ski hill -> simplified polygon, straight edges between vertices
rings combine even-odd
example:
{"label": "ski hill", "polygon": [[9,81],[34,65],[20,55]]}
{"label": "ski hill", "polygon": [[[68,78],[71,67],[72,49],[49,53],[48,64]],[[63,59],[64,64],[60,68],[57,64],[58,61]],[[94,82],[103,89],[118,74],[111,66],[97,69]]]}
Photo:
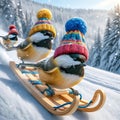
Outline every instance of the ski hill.
{"label": "ski hill", "polygon": [[[85,77],[78,86],[73,87],[76,89],[81,93],[83,98],[90,100],[91,100],[92,97],[96,89],[103,89],[106,94],[106,101],[104,106],[99,110],[95,112],[89,113],[82,112],[78,111],[73,114],[74,115],[62,116],[56,116],[48,112],[43,106],[39,104],[35,98],[29,93],[27,91],[24,87],[19,81],[15,75],[14,75],[9,66],[9,61],[13,60],[19,63],[20,61],[17,57],[16,52],[15,50],[11,51],[7,51],[3,48],[0,45],[0,120],[119,120],[120,114],[120,108],[119,110],[120,102],[120,75],[108,72],[88,66],[85,67]],[[4,35],[6,34],[5,33],[1,31],[0,32]]]}

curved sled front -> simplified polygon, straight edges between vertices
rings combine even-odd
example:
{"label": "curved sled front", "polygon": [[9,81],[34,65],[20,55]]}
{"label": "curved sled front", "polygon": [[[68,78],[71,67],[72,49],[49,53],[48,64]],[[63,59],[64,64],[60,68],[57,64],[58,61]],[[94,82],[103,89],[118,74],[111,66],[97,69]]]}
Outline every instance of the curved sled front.
{"label": "curved sled front", "polygon": [[80,99],[79,95],[73,95],[73,96],[66,93],[67,94],[61,94],[49,96],[47,96],[40,91],[39,88],[39,87],[43,85],[40,84],[39,86],[39,84],[35,85],[36,84],[31,84],[30,80],[31,81],[37,81],[39,79],[37,71],[34,70],[34,74],[32,70],[31,73],[29,71],[25,72],[20,69],[22,68],[16,67],[18,66],[14,63],[16,62],[11,61],[9,64],[12,70],[18,78],[19,80],[30,93],[37,99],[39,103],[43,105],[48,111],[56,115],[66,115],[74,113],[77,109],[79,105],[79,101]]}
{"label": "curved sled front", "polygon": [[102,107],[104,104],[106,99],[106,95],[105,95],[104,91],[103,91],[99,89],[97,90],[96,90],[93,97],[91,101],[89,102],[85,100],[80,100],[80,101],[79,105],[78,110],[86,112],[93,112],[99,110],[101,107],[102,109]]}

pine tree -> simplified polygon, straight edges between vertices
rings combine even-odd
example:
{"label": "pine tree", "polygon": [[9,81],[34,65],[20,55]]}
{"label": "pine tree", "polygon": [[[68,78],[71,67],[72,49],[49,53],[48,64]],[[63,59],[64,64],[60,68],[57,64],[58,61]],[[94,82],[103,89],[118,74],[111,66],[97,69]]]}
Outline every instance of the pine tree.
{"label": "pine tree", "polygon": [[27,13],[29,12],[26,12],[25,17],[26,24],[24,26],[24,30],[23,28],[24,34],[25,39],[27,37],[30,30],[33,25],[33,23],[31,15],[33,13],[29,14]]}
{"label": "pine tree", "polygon": [[17,2],[17,14],[18,20],[16,22],[20,23],[16,25],[19,25],[17,27],[19,30],[19,34],[22,38],[23,36],[23,28],[25,25],[25,20],[24,15],[22,9],[21,3],[20,0]]}
{"label": "pine tree", "polygon": [[111,31],[111,27],[110,18],[108,18],[105,31],[103,41],[101,53],[101,57],[100,68],[105,69],[103,70],[108,70],[109,56],[110,58],[112,44],[110,40]]}
{"label": "pine tree", "polygon": [[24,12],[22,8],[21,1],[22,0],[17,0],[19,1],[15,2],[12,0],[0,0],[0,17],[2,18],[0,22],[1,22],[5,25],[3,25],[5,29],[4,30],[8,31],[8,27],[10,24],[14,24],[19,32],[19,36],[22,37],[26,37],[28,33],[28,28],[30,29],[32,21],[31,17],[30,19],[31,16],[26,16],[29,18],[26,18],[25,14],[24,16]]}
{"label": "pine tree", "polygon": [[1,14],[2,22],[5,23],[6,27],[5,25],[5,28],[8,28],[9,25],[14,23],[15,7],[15,5],[13,1],[11,0],[0,0],[0,8]]}
{"label": "pine tree", "polygon": [[90,53],[90,57],[89,60],[90,60],[89,64],[94,67],[99,67],[100,66],[101,54],[101,42],[100,29],[98,29],[98,33],[96,39],[95,37],[95,42]]}
{"label": "pine tree", "polygon": [[29,16],[33,14],[31,12],[28,16],[28,12],[26,11],[25,15],[22,9],[21,1],[19,0],[17,5],[18,11],[18,16],[20,20],[21,26],[21,32],[22,30],[21,35],[22,33],[23,37],[27,37],[29,31],[32,25],[33,25],[31,16]]}
{"label": "pine tree", "polygon": [[120,6],[118,5],[116,6],[114,12],[115,10],[112,23],[112,31],[110,36],[110,40],[112,43],[111,42],[112,46],[111,49],[111,53],[109,61],[109,66],[108,67],[109,71],[115,72],[119,73],[118,72],[120,73]]}

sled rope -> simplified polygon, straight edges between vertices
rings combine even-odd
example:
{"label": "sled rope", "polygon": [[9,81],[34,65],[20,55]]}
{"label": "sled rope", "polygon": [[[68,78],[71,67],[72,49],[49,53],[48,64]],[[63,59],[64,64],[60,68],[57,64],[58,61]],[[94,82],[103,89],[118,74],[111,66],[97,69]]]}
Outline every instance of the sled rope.
{"label": "sled rope", "polygon": [[38,72],[36,71],[31,71],[21,70],[22,74],[38,74]]}
{"label": "sled rope", "polygon": [[[64,103],[64,104],[53,107],[54,109],[55,107],[55,110],[65,106],[69,104],[72,104],[72,102],[68,102]],[[89,105],[93,102],[91,101],[87,104],[82,106],[78,106],[78,108],[87,108],[89,106],[91,106]]]}
{"label": "sled rope", "polygon": [[67,102],[63,104],[58,106],[52,107],[55,108],[55,110],[65,106],[72,103],[73,102]]}
{"label": "sled rope", "polygon": [[[48,85],[47,84],[48,88],[47,88],[43,91],[40,93],[45,94],[46,92],[47,96],[53,96],[55,94],[53,89]],[[32,85],[36,85],[41,84],[43,83],[39,80],[29,80]]]}
{"label": "sled rope", "polygon": [[29,80],[32,85],[35,85],[42,84],[42,82],[38,80]]}
{"label": "sled rope", "polygon": [[89,105],[90,107],[90,105],[92,102],[92,100],[90,101],[85,105],[78,106],[78,108],[87,108]]}
{"label": "sled rope", "polygon": [[69,94],[79,95],[80,97],[80,101],[82,98],[82,94],[81,94],[76,90],[75,90],[72,88],[69,89]]}
{"label": "sled rope", "polygon": [[[61,105],[53,107],[55,108],[55,110],[65,106],[69,104],[72,104],[72,102],[67,102]],[[78,108],[87,108],[89,106],[91,106],[89,105],[93,102],[91,101],[87,104],[82,106],[78,106]]]}
{"label": "sled rope", "polygon": [[55,93],[53,89],[52,89],[49,85],[45,84],[49,87],[47,88],[43,91],[42,90],[42,94],[46,94],[45,93],[49,96],[51,96],[55,95]]}

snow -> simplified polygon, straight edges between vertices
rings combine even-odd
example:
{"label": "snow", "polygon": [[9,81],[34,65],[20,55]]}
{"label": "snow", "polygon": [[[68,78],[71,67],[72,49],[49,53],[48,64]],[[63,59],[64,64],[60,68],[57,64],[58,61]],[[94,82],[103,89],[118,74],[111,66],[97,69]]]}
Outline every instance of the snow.
{"label": "snow", "polygon": [[[56,116],[50,113],[39,104],[34,97],[32,97],[29,93],[23,86],[16,77],[11,70],[8,64],[10,60],[13,60],[17,62],[21,61],[17,58],[16,51],[7,51],[3,48],[0,45],[0,120],[119,120],[120,112],[119,105],[120,107],[120,75],[108,72],[88,66],[85,67],[85,76],[84,80],[82,80],[80,84],[74,87],[76,89],[83,95],[83,98],[90,100],[96,89],[103,89],[106,94],[106,101],[104,106],[98,111],[90,113],[86,113],[78,111],[73,114],[74,115],[62,116]],[[5,34],[4,32],[0,30],[1,34]]]}

